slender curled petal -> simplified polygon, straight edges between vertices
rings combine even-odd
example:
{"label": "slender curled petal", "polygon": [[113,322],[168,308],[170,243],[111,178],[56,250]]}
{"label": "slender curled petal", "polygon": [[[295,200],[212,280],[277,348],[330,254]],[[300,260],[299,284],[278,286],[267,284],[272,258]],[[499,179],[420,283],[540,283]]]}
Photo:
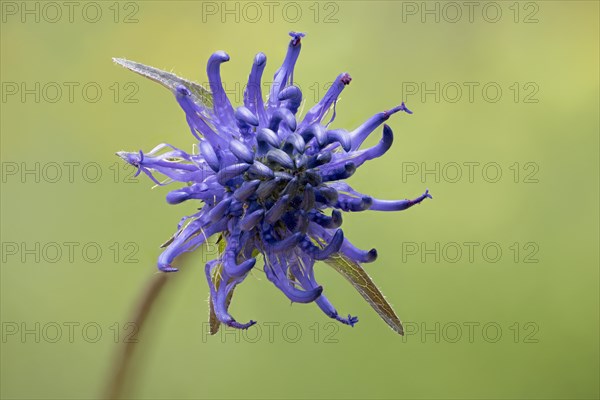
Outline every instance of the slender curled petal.
{"label": "slender curled petal", "polygon": [[269,224],[273,224],[281,218],[285,212],[288,205],[289,199],[289,195],[284,195],[278,199],[270,209],[266,212],[265,217],[265,221]]}
{"label": "slender curled petal", "polygon": [[[315,261],[304,255],[300,255],[296,257],[295,261],[290,262],[290,269],[294,276],[305,289],[319,287],[314,279],[313,266]],[[337,311],[329,301],[325,295],[321,295],[315,299],[315,302],[324,313],[331,318],[335,319],[342,323],[353,326],[358,322],[358,318],[348,315],[348,318],[344,318],[339,315]]]}
{"label": "slender curled petal", "polygon": [[294,168],[294,162],[290,156],[282,150],[278,149],[272,149],[267,153],[266,157],[269,162],[277,165],[282,167],[291,169]]}
{"label": "slender curled petal", "polygon": [[340,227],[342,224],[342,216],[341,212],[337,210],[333,210],[331,217],[325,215],[318,211],[310,211],[309,216],[310,220],[316,223],[325,228],[330,229],[334,229]]}
{"label": "slender curled petal", "polygon": [[305,143],[303,137],[295,133],[292,133],[287,137],[283,146],[283,150],[290,155],[294,150],[299,153],[304,153]]}
{"label": "slender curled petal", "polygon": [[240,141],[234,139],[230,141],[229,146],[230,151],[237,157],[239,161],[241,161],[250,165],[254,162],[254,152]]}
{"label": "slender curled petal", "polygon": [[243,106],[241,106],[236,109],[235,114],[236,124],[242,137],[251,137],[253,127],[259,126],[259,121],[257,116],[253,114],[251,110]]}
{"label": "slender curled petal", "polygon": [[261,236],[266,249],[271,253],[276,252],[281,252],[288,249],[292,248],[299,243],[303,236],[301,233],[297,232],[281,240],[275,237],[275,233],[272,226],[264,221],[261,228]]}
{"label": "slender curled petal", "polygon": [[256,192],[257,196],[260,200],[263,200],[271,196],[274,192],[280,182],[278,178],[277,178],[270,180],[261,182],[258,187]]}
{"label": "slender curled petal", "polygon": [[262,126],[266,125],[267,117],[262,97],[261,80],[264,69],[266,65],[266,57],[264,53],[258,53],[255,57],[249,77],[247,86],[244,92],[244,104],[252,113],[258,115],[259,122]]}
{"label": "slender curled petal", "polygon": [[274,174],[275,177],[280,178],[281,181],[286,182],[287,182],[293,179],[294,178],[293,175],[283,171],[278,171],[274,172]]}
{"label": "slender curled petal", "polygon": [[257,131],[256,138],[258,145],[258,154],[263,155],[268,152],[272,148],[279,148],[280,140],[276,133],[271,130],[267,128],[259,128]]}
{"label": "slender curled petal", "polygon": [[186,251],[190,251],[196,248],[206,241],[210,237],[215,234],[224,230],[226,224],[222,221],[218,223],[210,225],[206,224],[200,219],[196,219],[186,226],[183,231],[179,233],[160,255],[157,263],[158,269],[163,272],[176,272],[178,269],[172,266],[172,264],[176,257]]}
{"label": "slender curled petal", "polygon": [[357,192],[344,182],[334,182],[330,184],[339,194],[336,202],[334,206],[348,212],[356,212],[371,209],[374,203],[374,199],[371,197]]}
{"label": "slender curled petal", "polygon": [[276,285],[292,302],[303,303],[309,303],[314,301],[320,297],[323,290],[323,286],[319,286],[313,289],[307,290],[301,290],[296,288],[293,283],[286,277],[276,273],[277,268],[267,265],[265,267],[265,273],[268,279]]}
{"label": "slender curled petal", "polygon": [[217,174],[217,179],[221,184],[225,184],[232,179],[239,176],[244,172],[250,168],[250,164],[240,163],[238,164],[230,165],[220,170]]}
{"label": "slender curled petal", "polygon": [[324,182],[335,181],[346,179],[353,175],[356,170],[356,165],[352,162],[348,161],[343,164],[336,167],[323,172],[322,178]]}
{"label": "slender curled petal", "polygon": [[309,221],[304,212],[300,211],[297,214],[296,219],[296,223],[295,230],[302,234],[304,234],[308,233]]}
{"label": "slender curled petal", "polygon": [[315,190],[315,196],[317,201],[324,204],[331,206],[335,205],[339,197],[339,194],[336,189],[331,187],[325,186],[321,186]]}
{"label": "slender curled petal", "polygon": [[354,317],[349,314],[347,318],[341,317],[333,306],[326,297],[322,296],[315,301],[322,311],[331,318],[335,319],[340,322],[349,326],[354,327],[355,324],[358,323],[358,317],[354,316]]}
{"label": "slender curled petal", "polygon": [[226,248],[224,255],[224,267],[227,272],[230,276],[236,277],[240,277],[246,275],[254,266],[256,262],[256,258],[251,258],[244,261],[240,264],[235,264],[236,255],[233,253],[228,253],[228,250]]}
{"label": "slender curled petal", "polygon": [[422,202],[424,199],[428,198],[432,199],[428,189],[420,196],[414,199],[396,200],[382,200],[373,198],[360,193],[355,190],[347,184],[343,182],[334,182],[330,185],[341,193],[339,200],[345,202],[356,201],[359,199],[369,198],[370,205],[368,209],[375,211],[402,211]]}
{"label": "slender curled petal", "polygon": [[278,99],[283,102],[283,106],[290,110],[291,113],[296,114],[298,109],[302,102],[302,93],[300,89],[296,86],[288,86],[279,93]]}
{"label": "slender curled petal", "polygon": [[[368,250],[363,250],[356,247],[345,237],[339,251],[340,252],[350,259],[354,260],[361,263],[369,263],[374,261],[377,259],[378,253],[375,248]],[[333,234],[328,226],[321,224],[313,219],[313,221],[319,224],[321,226],[317,226],[313,223],[311,227],[316,237],[322,238],[326,242],[332,241]],[[335,213],[340,211],[334,210]]]}
{"label": "slender curled petal", "polygon": [[205,271],[211,294],[211,301],[214,307],[215,314],[218,320],[228,326],[240,329],[246,329],[257,322],[251,320],[247,323],[243,324],[238,323],[228,312],[228,300],[233,292],[233,290],[239,281],[228,276],[226,272],[222,271],[219,287],[215,287],[212,277],[216,270],[216,266],[223,263],[219,260],[215,260],[206,264]]}
{"label": "slender curled petal", "polygon": [[232,198],[228,198],[224,200],[215,205],[210,211],[208,211],[207,217],[211,222],[215,222],[223,218],[223,217],[228,210],[231,204]]}
{"label": "slender curled petal", "polygon": [[429,192],[428,188],[423,194],[416,198],[411,200],[407,199],[403,200],[382,200],[374,199],[372,204],[371,209],[377,211],[400,211],[405,210],[417,204],[421,203],[424,199],[428,198],[433,199]]}
{"label": "slender curled petal", "polygon": [[240,225],[240,229],[243,231],[251,231],[255,226],[259,224],[263,217],[265,213],[263,209],[259,209],[247,215],[241,220]]}
{"label": "slender curled petal", "polygon": [[291,111],[286,108],[277,108],[273,113],[270,120],[268,128],[275,132],[276,132],[280,129],[280,125],[283,125],[284,128],[288,128],[292,131],[296,130],[296,120],[294,115]]}
{"label": "slender curled petal", "polygon": [[261,81],[267,57],[259,52],[254,58],[242,104],[234,108],[226,95],[221,77],[221,65],[230,59],[224,51],[215,52],[208,60],[207,69],[210,92],[199,85],[154,68],[122,60],[116,62],[168,87],[173,93],[196,140],[194,152],[188,153],[164,143],[147,152],[117,152],[118,156],[137,169],[136,176],[143,173],[159,186],[182,182],[165,195],[169,205],[196,200],[201,208],[180,219],[175,232],[163,245],[157,264],[161,272],[174,272],[176,258],[184,252],[192,251],[217,234],[218,257],[206,264],[205,272],[210,292],[210,310],[211,334],[215,333],[220,323],[244,330],[256,322],[239,323],[228,311],[234,290],[255,268],[258,253],[263,255],[265,276],[292,302],[303,303],[314,302],[327,316],[352,327],[358,322],[357,316],[341,316],[324,294],[324,288],[315,280],[314,267],[316,261],[323,261],[344,276],[392,329],[402,334],[401,322],[360,264],[376,261],[378,251],[358,249],[346,238],[342,229],[342,212],[357,212],[366,210],[389,211],[404,210],[431,197],[428,191],[413,200],[380,200],[354,190],[343,181],[367,161],[382,156],[393,145],[392,129],[384,123],[382,138],[374,147],[358,150],[367,136],[396,112],[412,113],[404,104],[373,116],[352,132],[329,125],[335,120],[338,98],[351,79],[347,73],[340,74],[321,100],[299,120],[295,118],[303,102],[301,89],[294,85],[294,70],[304,34],[292,32],[285,59],[276,73],[266,101],[262,98]]}
{"label": "slender curled petal", "polygon": [[[378,254],[376,249],[366,250],[362,250],[355,246],[345,237],[338,252],[349,258],[350,259],[360,263],[369,263],[375,261],[377,258]],[[316,237],[321,239],[325,242],[331,242],[332,239],[335,232],[331,230],[337,228],[335,227],[330,228],[319,223],[313,219],[310,229]],[[338,210],[333,212],[339,212]]]}
{"label": "slender curled petal", "polygon": [[174,190],[168,193],[166,197],[168,204],[178,204],[185,201],[192,199],[196,199],[201,200],[208,202],[216,197],[216,193],[206,184],[194,184],[194,185]]}
{"label": "slender curled petal", "polygon": [[212,145],[208,141],[202,140],[199,143],[200,151],[204,159],[213,171],[218,172],[220,168],[220,162],[218,157]]}
{"label": "slender curled petal", "polygon": [[359,249],[354,246],[346,238],[340,250],[340,251],[350,258],[363,263],[368,263],[372,262],[376,260],[378,256],[378,251],[374,248],[367,251]]}
{"label": "slender curled petal", "polygon": [[306,170],[303,179],[307,184],[311,184],[314,188],[320,186],[323,181],[323,180],[319,172],[320,171],[310,170]]}
{"label": "slender curled petal", "polygon": [[316,123],[309,126],[305,129],[298,129],[298,130],[307,144],[314,137],[319,147],[321,147],[327,144],[328,139],[327,135],[326,130],[323,126],[318,123]]}
{"label": "slender curled petal", "polygon": [[225,143],[222,137],[210,127],[204,119],[206,114],[203,109],[192,100],[191,93],[184,85],[178,85],[175,91],[175,97],[178,103],[185,113],[187,122],[192,134],[198,139],[200,139],[200,135],[208,139],[214,144],[221,144]]}
{"label": "slender curled petal", "polygon": [[302,202],[302,209],[307,212],[309,212],[315,208],[316,197],[315,196],[315,192],[313,188],[310,184],[307,184],[304,189],[304,192]]}
{"label": "slender curled petal", "polygon": [[300,189],[301,189],[301,185],[298,179],[296,178],[292,178],[287,184],[281,193],[284,195],[295,196],[298,194]]}
{"label": "slender curled petal", "polygon": [[310,238],[306,236],[303,237],[300,243],[301,248],[307,253],[317,260],[322,260],[326,259],[336,252],[340,250],[344,239],[343,231],[340,229],[336,231],[336,232],[329,243],[323,248],[318,247],[314,245]]}
{"label": "slender curled petal", "polygon": [[330,107],[334,105],[345,86],[349,84],[351,80],[350,74],[342,73],[337,77],[324,96],[318,103],[309,110],[299,127],[299,131],[312,124],[320,123],[325,114],[329,111]]}
{"label": "slender curled petal", "polygon": [[356,212],[363,211],[367,210],[371,208],[373,203],[373,199],[369,196],[363,196],[359,198],[355,198],[340,196],[335,206],[335,207],[343,210],[349,212]]}
{"label": "slender curled petal", "polygon": [[275,73],[269,97],[268,105],[269,109],[277,107],[279,101],[278,96],[281,90],[289,81],[293,80],[293,75],[294,67],[299,55],[301,48],[301,38],[306,35],[303,33],[290,32],[291,39],[289,44],[287,53],[282,65]]}
{"label": "slender curled petal", "polygon": [[328,143],[334,143],[338,142],[344,150],[344,151],[348,152],[351,148],[351,141],[347,131],[343,130],[332,130],[327,132],[327,139]]}
{"label": "slender curled petal", "polygon": [[271,253],[265,255],[266,260],[265,265],[265,273],[268,279],[286,295],[292,302],[303,303],[309,303],[314,301],[321,296],[323,290],[323,286],[313,285],[302,285],[302,289],[297,288],[295,282],[289,279],[288,274],[290,267],[294,265],[295,261],[295,257],[292,253],[288,253],[283,257],[278,257]]}
{"label": "slender curled petal", "polygon": [[318,167],[318,166],[330,163],[332,159],[332,154],[329,152],[325,153],[320,153],[316,155],[310,157],[310,158],[307,162],[307,167],[310,168]]}
{"label": "slender curled petal", "polygon": [[228,240],[222,257],[224,270],[226,274],[234,278],[244,277],[254,266],[256,262],[255,258],[246,259],[238,265],[238,256],[241,251],[243,244],[241,240],[243,233],[238,222],[233,218],[228,225],[230,233],[228,237]]}
{"label": "slender curled petal", "polygon": [[255,161],[249,169],[248,172],[250,177],[255,178],[261,178],[270,179],[274,177],[274,172],[270,168],[258,161]]}
{"label": "slender curled petal", "polygon": [[249,125],[254,126],[258,126],[259,122],[258,118],[251,110],[246,107],[242,106],[241,106],[236,109],[235,114],[236,119],[237,119],[244,122]]}
{"label": "slender curled petal", "polygon": [[142,172],[148,176],[154,183],[160,186],[165,184],[161,182],[153,175],[153,171],[169,177],[172,181],[185,182],[202,180],[209,175],[207,170],[194,163],[189,155],[179,151],[171,151],[152,157],[143,154],[143,152],[130,153],[121,151],[116,154],[138,170],[135,175],[136,176]]}
{"label": "slender curled petal", "polygon": [[403,111],[412,114],[412,111],[407,109],[404,103],[396,107],[386,111],[376,114],[360,126],[350,133],[351,147],[352,152],[360,147],[360,146],[368,136],[371,133],[380,125],[384,122],[390,118],[390,116],[400,111]]}
{"label": "slender curled petal", "polygon": [[207,72],[210,88],[213,96],[214,112],[220,123],[224,127],[233,129],[234,125],[234,113],[233,108],[224,90],[220,73],[220,68],[221,64],[230,60],[230,58],[228,54],[222,51],[219,51],[212,54],[207,65]]}
{"label": "slender curled petal", "polygon": [[254,194],[260,185],[261,181],[257,179],[257,180],[246,181],[237,188],[233,194],[234,198],[239,201],[244,202]]}
{"label": "slender curled petal", "polygon": [[178,190],[177,191],[173,191],[168,194],[167,197],[167,202],[170,204],[178,204],[190,198],[190,194],[186,192]]}
{"label": "slender curled petal", "polygon": [[390,127],[384,124],[383,135],[381,140],[374,146],[365,150],[355,151],[341,155],[336,154],[335,159],[322,169],[326,171],[336,168],[343,164],[350,161],[356,165],[356,167],[360,167],[365,162],[382,156],[391,146],[393,142],[393,133]]}

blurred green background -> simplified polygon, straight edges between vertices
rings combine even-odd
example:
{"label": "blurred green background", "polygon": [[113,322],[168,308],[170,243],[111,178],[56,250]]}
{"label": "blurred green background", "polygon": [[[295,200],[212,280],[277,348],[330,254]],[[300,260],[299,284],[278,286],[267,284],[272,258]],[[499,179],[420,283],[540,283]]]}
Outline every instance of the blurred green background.
{"label": "blurred green background", "polygon": [[[406,101],[415,115],[395,115],[389,122],[395,133],[395,144],[386,156],[363,167],[350,181],[357,190],[383,198],[415,197],[428,187],[435,199],[401,213],[362,213],[345,216],[344,231],[359,247],[379,249],[379,260],[365,267],[407,326],[404,339],[391,331],[342,277],[323,263],[317,267],[317,278],[340,313],[360,316],[355,328],[333,324],[315,305],[291,304],[257,269],[235,293],[231,312],[241,321],[253,319],[260,323],[244,334],[207,335],[207,289],[203,265],[213,255],[197,251],[171,279],[138,342],[124,396],[138,398],[599,398],[598,156],[599,5],[596,1],[474,2],[472,7],[462,3],[377,1],[265,3],[179,1],[75,2],[72,10],[62,3],[2,1],[1,52],[2,265],[1,270],[1,398],[96,398],[102,396],[117,346],[133,331],[125,325],[133,303],[154,270],[160,244],[172,234],[179,219],[195,210],[193,205],[168,206],[164,199],[169,188],[151,189],[152,183],[143,176],[132,180],[113,152],[147,150],[164,141],[190,151],[193,143],[182,112],[168,91],[111,63],[111,57],[123,57],[166,69],[202,83],[206,81],[205,62],[214,50],[225,49],[232,58],[223,68],[223,78],[237,106],[254,56],[259,50],[268,55],[267,81],[284,58],[290,29],[307,33],[294,77],[307,98],[306,110],[340,72],[347,71],[354,77],[337,107],[335,127],[352,129],[375,113]],[[368,142],[379,140],[379,130]]]}

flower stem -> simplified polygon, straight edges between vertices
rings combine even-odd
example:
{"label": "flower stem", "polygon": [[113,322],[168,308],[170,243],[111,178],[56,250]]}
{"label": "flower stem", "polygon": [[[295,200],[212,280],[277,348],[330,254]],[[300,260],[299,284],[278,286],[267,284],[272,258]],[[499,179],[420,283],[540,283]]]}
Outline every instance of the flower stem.
{"label": "flower stem", "polygon": [[[109,399],[117,399],[122,398],[125,384],[138,340],[135,337],[118,344],[116,352],[110,370],[104,398]],[[137,302],[128,321],[133,324],[137,331],[137,337],[141,334],[144,324],[150,314],[151,310],[163,288],[169,279],[168,274],[164,273],[157,273],[151,277],[141,293]]]}

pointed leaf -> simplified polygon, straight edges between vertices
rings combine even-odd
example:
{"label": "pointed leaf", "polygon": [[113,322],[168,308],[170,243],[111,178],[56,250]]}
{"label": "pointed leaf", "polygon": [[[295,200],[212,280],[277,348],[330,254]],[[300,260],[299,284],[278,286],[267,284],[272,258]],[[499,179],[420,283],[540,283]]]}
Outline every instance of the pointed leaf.
{"label": "pointed leaf", "polygon": [[404,335],[402,324],[398,317],[391,306],[361,266],[350,259],[339,253],[336,254],[324,261],[331,266],[348,280],[363,297],[373,308],[386,323],[395,331],[401,335]]}
{"label": "pointed leaf", "polygon": [[[218,331],[221,324],[217,317],[214,311],[214,307],[213,300],[211,296],[209,296],[209,318],[210,334],[215,335]],[[222,276],[221,272],[223,267],[222,264],[217,264],[213,272],[212,278],[215,289],[218,289],[220,284],[221,284]],[[226,246],[226,239],[222,236],[217,240],[218,246],[218,250],[219,258],[223,253]],[[226,300],[228,306],[230,305],[232,298],[234,289],[229,294]]]}
{"label": "pointed leaf", "polygon": [[175,74],[136,62],[119,58],[113,58],[114,62],[134,72],[152,80],[160,84],[174,93],[178,85],[184,85],[191,93],[192,100],[203,110],[202,115],[210,119],[212,116],[212,109],[213,105],[211,92],[199,84],[179,77]]}
{"label": "pointed leaf", "polygon": [[[210,329],[209,333],[214,336],[218,331],[220,327],[221,323],[216,316],[214,309],[213,299],[209,295],[209,323]],[[222,264],[218,264],[215,268],[215,274],[213,277],[213,282],[217,290],[221,282],[221,276]],[[226,301],[227,307],[231,303],[234,290],[232,290],[228,295]]]}
{"label": "pointed leaf", "polygon": [[[220,326],[220,322],[216,316],[214,309],[213,297],[209,294],[209,323],[210,331],[209,331],[211,335],[215,335],[218,331]],[[214,285],[217,290],[221,282],[221,276],[222,264],[218,264],[215,268],[213,273],[212,280]]]}

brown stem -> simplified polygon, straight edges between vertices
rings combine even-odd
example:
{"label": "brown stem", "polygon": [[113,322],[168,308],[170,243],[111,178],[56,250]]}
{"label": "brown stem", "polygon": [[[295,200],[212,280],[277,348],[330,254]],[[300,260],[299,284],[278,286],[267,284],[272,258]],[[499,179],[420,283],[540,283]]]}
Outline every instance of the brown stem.
{"label": "brown stem", "polygon": [[[105,395],[105,399],[120,399],[123,395],[123,390],[134,353],[137,341],[136,338],[120,343],[117,349],[110,373]],[[156,301],[161,291],[168,280],[168,274],[164,273],[157,273],[151,277],[140,296],[138,302],[132,312],[129,322],[133,323],[137,330],[137,336],[140,335],[145,322],[149,315],[153,305]]]}

